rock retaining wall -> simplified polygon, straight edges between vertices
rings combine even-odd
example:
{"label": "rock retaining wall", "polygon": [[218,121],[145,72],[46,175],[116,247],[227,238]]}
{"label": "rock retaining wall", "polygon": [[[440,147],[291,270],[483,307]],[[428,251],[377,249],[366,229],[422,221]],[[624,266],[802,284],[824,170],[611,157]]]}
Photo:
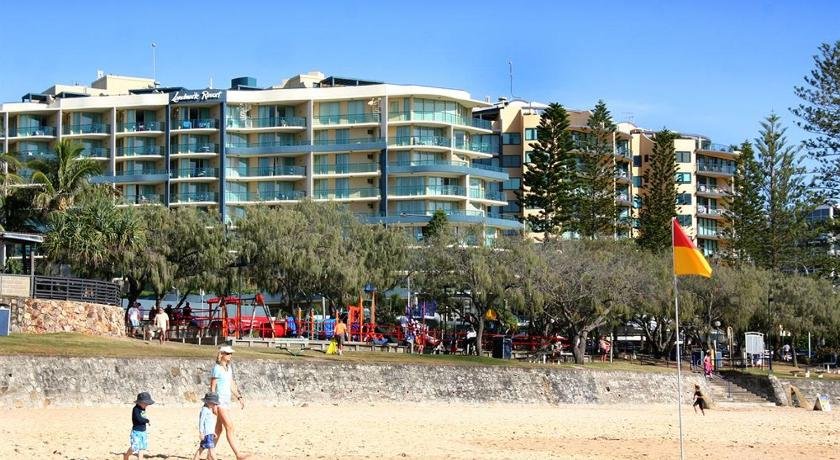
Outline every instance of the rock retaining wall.
{"label": "rock retaining wall", "polygon": [[103,336],[125,336],[124,310],[119,307],[73,301],[34,299],[36,298],[3,298],[0,302],[11,305],[11,331],[21,333],[32,333],[36,334],[62,332],[75,332],[85,334]]}
{"label": "rock retaining wall", "polygon": [[[590,369],[400,365],[291,361],[250,360],[236,363],[234,371],[236,379],[248,401],[272,405],[289,405],[335,401],[370,402],[497,403],[543,404],[580,403],[589,404],[634,403],[638,404],[675,402],[676,377],[673,373],[604,371]],[[150,391],[156,401],[168,405],[193,405],[208,391],[212,360],[178,359],[117,359],[0,357],[0,407],[81,406],[127,404],[141,391]],[[685,401],[689,402],[695,382],[706,388],[701,376],[686,375],[683,380]]]}

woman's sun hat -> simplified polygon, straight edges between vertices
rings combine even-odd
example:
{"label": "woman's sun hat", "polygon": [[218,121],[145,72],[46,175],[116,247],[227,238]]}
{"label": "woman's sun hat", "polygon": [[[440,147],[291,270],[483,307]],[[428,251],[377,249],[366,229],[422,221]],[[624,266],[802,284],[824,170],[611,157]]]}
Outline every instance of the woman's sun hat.
{"label": "woman's sun hat", "polygon": [[234,348],[228,345],[225,345],[221,347],[220,348],[219,350],[221,353],[230,354],[234,353]]}

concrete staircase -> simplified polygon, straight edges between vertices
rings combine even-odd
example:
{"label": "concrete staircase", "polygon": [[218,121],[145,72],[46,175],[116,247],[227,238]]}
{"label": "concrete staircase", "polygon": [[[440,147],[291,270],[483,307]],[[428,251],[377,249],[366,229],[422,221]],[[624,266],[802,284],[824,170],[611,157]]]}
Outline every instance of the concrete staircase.
{"label": "concrete staircase", "polygon": [[759,395],[719,374],[715,374],[714,378],[707,382],[711,394],[710,396],[716,405],[723,408],[752,407],[776,407],[775,403],[767,399],[763,396]]}

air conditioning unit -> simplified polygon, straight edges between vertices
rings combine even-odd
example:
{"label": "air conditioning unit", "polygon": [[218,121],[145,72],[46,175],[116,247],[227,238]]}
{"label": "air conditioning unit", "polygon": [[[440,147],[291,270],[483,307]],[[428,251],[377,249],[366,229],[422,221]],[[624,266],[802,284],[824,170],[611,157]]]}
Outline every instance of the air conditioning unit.
{"label": "air conditioning unit", "polygon": [[374,154],[367,154],[367,159],[372,160],[373,160],[374,156]]}
{"label": "air conditioning unit", "polygon": [[373,135],[374,133],[374,129],[368,129],[367,132],[368,135]]}
{"label": "air conditioning unit", "polygon": [[374,185],[374,178],[368,178],[367,181],[367,183],[372,185],[373,183]]}

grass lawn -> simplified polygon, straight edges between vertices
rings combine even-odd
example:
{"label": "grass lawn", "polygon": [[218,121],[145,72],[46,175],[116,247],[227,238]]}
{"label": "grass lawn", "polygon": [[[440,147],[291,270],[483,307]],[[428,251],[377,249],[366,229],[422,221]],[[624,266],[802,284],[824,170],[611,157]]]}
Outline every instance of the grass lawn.
{"label": "grass lawn", "polygon": [[[214,356],[216,348],[206,345],[183,344],[178,342],[168,342],[162,345],[155,341],[151,342],[128,338],[113,338],[67,333],[50,334],[15,334],[0,338],[0,355],[137,358],[141,357],[206,358]],[[649,372],[674,372],[674,366],[654,365],[642,365],[637,362],[616,360],[612,363],[592,362],[584,366],[572,364],[539,364],[515,360],[502,360],[484,357],[455,355],[426,355],[374,352],[345,352],[344,356],[327,355],[319,351],[310,350],[294,355],[286,351],[272,348],[256,348],[238,347],[236,353],[238,359],[269,359],[290,361],[295,360],[300,361],[399,364],[452,365],[467,366],[500,366],[534,368],[583,368],[603,370]]]}

